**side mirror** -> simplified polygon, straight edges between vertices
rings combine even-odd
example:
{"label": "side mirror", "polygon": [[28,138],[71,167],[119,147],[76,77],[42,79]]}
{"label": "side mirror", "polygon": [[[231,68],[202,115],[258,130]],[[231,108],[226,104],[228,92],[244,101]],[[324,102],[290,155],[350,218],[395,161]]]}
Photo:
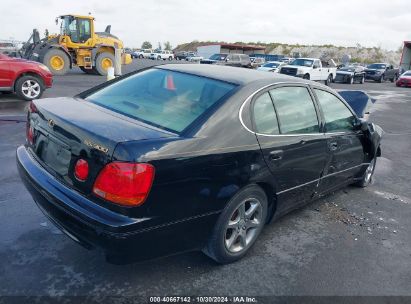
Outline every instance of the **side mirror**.
{"label": "side mirror", "polygon": [[354,122],[354,128],[358,130],[360,130],[364,132],[368,130],[369,128],[369,123],[365,120],[360,119],[356,119]]}
{"label": "side mirror", "polygon": [[225,59],[226,63],[227,62],[231,60],[228,58]]}
{"label": "side mirror", "polygon": [[317,66],[313,66],[313,69],[317,69]]}

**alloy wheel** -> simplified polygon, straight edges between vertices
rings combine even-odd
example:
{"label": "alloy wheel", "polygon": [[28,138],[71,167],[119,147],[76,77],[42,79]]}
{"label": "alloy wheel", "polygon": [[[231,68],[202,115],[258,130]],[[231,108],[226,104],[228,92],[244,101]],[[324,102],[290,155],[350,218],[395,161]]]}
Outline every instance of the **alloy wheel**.
{"label": "alloy wheel", "polygon": [[226,226],[224,241],[226,249],[231,253],[238,253],[245,250],[254,240],[257,236],[258,228],[263,225],[262,214],[262,206],[259,200],[255,198],[250,198],[241,202],[232,214]]}
{"label": "alloy wheel", "polygon": [[41,92],[41,88],[39,83],[33,80],[28,80],[24,82],[22,86],[22,92],[24,96],[30,99],[33,99],[39,96]]}

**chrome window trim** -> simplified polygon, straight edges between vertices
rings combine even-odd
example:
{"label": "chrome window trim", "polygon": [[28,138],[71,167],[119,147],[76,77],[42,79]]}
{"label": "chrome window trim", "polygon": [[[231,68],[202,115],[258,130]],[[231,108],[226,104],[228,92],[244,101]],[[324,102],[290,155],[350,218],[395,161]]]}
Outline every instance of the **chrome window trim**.
{"label": "chrome window trim", "polygon": [[266,89],[275,85],[279,85],[283,84],[292,85],[301,85],[305,86],[310,84],[302,82],[297,83],[285,82],[276,82],[278,83],[273,83],[265,86],[252,93],[243,103],[240,108],[238,116],[241,123],[244,128],[249,132],[253,134],[261,136],[274,137],[280,137],[301,136],[316,136],[325,135],[325,133],[317,132],[319,133],[306,133],[284,134],[266,134],[255,132],[249,129],[245,124],[242,118],[242,113],[244,108],[247,103],[247,102],[251,101],[254,96],[260,92]]}
{"label": "chrome window trim", "polygon": [[[245,129],[249,132],[255,135],[261,136],[272,137],[284,137],[305,136],[336,135],[343,134],[352,135],[356,134],[355,131],[348,131],[330,132],[306,133],[284,134],[266,134],[255,132],[248,128],[245,124],[242,118],[242,113],[244,108],[247,103],[251,101],[254,96],[260,92],[272,86],[277,85],[285,84],[290,85],[310,85],[309,83],[301,82],[297,83],[285,82],[276,82],[278,83],[273,83],[265,86],[259,89],[254,92],[248,97],[246,99],[241,106],[238,114],[240,122]],[[342,99],[334,94],[333,95],[340,100]],[[316,88],[320,89],[320,87],[315,87],[315,85],[312,89]],[[327,90],[322,90],[327,92],[332,93]],[[342,103],[347,106],[343,101]],[[350,108],[347,109],[351,112]]]}
{"label": "chrome window trim", "polygon": [[276,195],[279,195],[292,190],[299,188],[312,183],[316,182],[321,181],[321,180],[334,175],[360,167],[371,164],[369,163],[362,163],[362,164],[351,167],[343,170],[331,173],[314,180],[298,185],[278,192],[277,191]]}

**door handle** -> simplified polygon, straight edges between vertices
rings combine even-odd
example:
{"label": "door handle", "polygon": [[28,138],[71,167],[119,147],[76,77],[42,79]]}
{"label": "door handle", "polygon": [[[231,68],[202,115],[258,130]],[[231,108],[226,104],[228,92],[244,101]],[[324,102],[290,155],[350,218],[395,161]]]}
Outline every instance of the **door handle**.
{"label": "door handle", "polygon": [[330,151],[333,151],[337,150],[338,146],[337,142],[331,142],[330,144],[329,142],[329,147]]}
{"label": "door handle", "polygon": [[283,155],[283,150],[274,150],[269,153],[270,156],[269,157],[271,161],[274,161],[281,160]]}

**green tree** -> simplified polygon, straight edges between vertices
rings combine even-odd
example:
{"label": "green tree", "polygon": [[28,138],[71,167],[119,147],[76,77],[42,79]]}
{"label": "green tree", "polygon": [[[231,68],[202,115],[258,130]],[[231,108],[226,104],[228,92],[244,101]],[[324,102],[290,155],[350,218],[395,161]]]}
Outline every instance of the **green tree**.
{"label": "green tree", "polygon": [[167,41],[162,45],[164,45],[164,49],[167,50],[172,50],[172,46],[170,42],[168,41]]}
{"label": "green tree", "polygon": [[144,49],[152,49],[152,44],[148,41],[144,41],[142,44],[141,48]]}

